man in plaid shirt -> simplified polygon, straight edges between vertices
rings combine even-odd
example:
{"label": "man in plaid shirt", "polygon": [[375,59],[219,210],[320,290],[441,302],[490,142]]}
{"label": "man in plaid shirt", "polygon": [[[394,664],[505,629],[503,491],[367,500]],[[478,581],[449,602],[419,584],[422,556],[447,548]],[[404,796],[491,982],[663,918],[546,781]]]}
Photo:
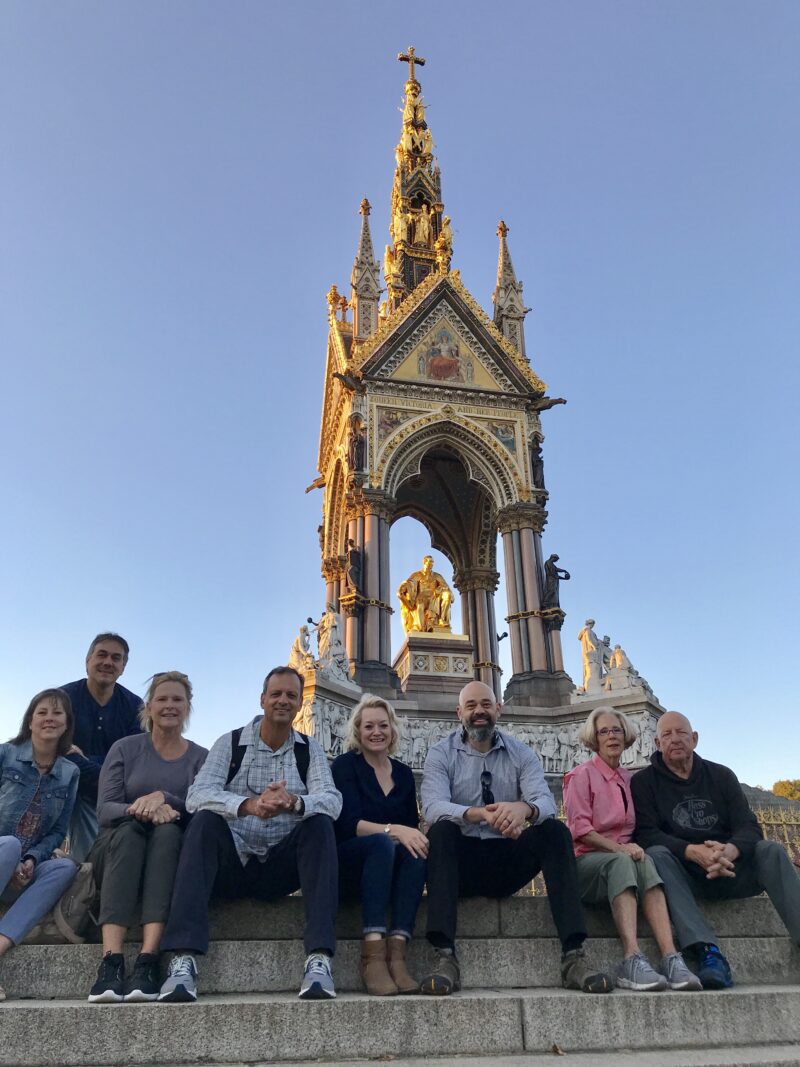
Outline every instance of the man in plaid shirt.
{"label": "man in plaid shirt", "polygon": [[173,891],[170,916],[161,945],[174,953],[159,999],[172,1002],[193,1002],[197,996],[197,971],[194,955],[208,951],[208,907],[211,897],[252,897],[269,901],[302,889],[306,917],[305,942],[307,957],[299,996],[304,999],[335,998],[330,962],[335,950],[335,920],[338,901],[338,864],[333,824],[341,809],[342,799],[334,785],[324,751],[316,741],[294,731],[291,725],[302,704],[303,678],[294,668],[279,666],[268,672],[261,696],[262,713],[238,732],[226,733],[216,741],[187,795],[187,811],[194,813],[185,835]]}

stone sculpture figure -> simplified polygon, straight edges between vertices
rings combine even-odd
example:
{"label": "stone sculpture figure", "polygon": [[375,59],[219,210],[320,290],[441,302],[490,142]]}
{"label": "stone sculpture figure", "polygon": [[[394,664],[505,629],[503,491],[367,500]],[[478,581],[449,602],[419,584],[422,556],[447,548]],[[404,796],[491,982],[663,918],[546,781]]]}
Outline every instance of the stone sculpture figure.
{"label": "stone sculpture figure", "polygon": [[534,437],[530,443],[530,457],[532,482],[535,488],[545,489],[544,470],[541,443],[538,438]]}
{"label": "stone sculpture figure", "polygon": [[427,204],[424,203],[415,218],[414,244],[420,246],[429,247],[431,243],[432,232],[431,223],[431,218]]}
{"label": "stone sculpture figure", "polygon": [[341,617],[335,610],[332,605],[328,604],[325,612],[316,627],[317,633],[320,671],[332,678],[350,682],[349,669],[349,662],[343,640],[344,627]]}
{"label": "stone sculpture figure", "polygon": [[397,594],[400,600],[403,626],[406,634],[414,632],[452,632],[450,618],[453,595],[447,582],[438,572],[433,571],[433,558],[428,555],[423,558],[422,569],[414,572],[400,586]]}
{"label": "stone sculpture figure", "polygon": [[361,582],[363,570],[362,554],[361,550],[357,547],[353,539],[348,539],[346,582],[347,589],[351,592],[357,593],[361,593]]}
{"label": "stone sculpture figure", "polygon": [[602,669],[603,659],[603,646],[593,629],[595,619],[587,619],[584,627],[577,636],[581,644],[583,663],[583,692],[598,692],[601,688]]}
{"label": "stone sculpture figure", "polygon": [[304,671],[313,669],[315,665],[313,656],[310,651],[310,636],[309,627],[305,624],[300,627],[300,631],[294,641],[290,652],[289,661],[289,665],[302,674]]}
{"label": "stone sculpture figure", "polygon": [[364,429],[359,421],[355,420],[348,434],[348,464],[351,471],[362,471],[364,467],[366,455],[366,437]]}
{"label": "stone sculpture figure", "polygon": [[557,566],[558,554],[551,554],[544,564],[545,582],[542,603],[542,608],[556,608],[560,606],[559,597],[559,580],[569,581],[570,577],[569,572]]}

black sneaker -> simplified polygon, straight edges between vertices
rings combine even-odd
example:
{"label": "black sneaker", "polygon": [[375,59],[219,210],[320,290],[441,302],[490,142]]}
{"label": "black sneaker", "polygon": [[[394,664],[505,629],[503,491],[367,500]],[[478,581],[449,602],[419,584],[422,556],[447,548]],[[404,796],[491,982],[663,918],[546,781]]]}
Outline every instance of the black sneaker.
{"label": "black sneaker", "polygon": [[125,1002],[141,1002],[157,1000],[160,992],[159,961],[158,955],[140,953],[136,959],[132,976],[128,979],[125,989]]}
{"label": "black sneaker", "polygon": [[88,998],[89,1002],[96,1003],[115,1003],[124,1001],[125,968],[124,955],[115,953],[106,953],[103,957],[99,966],[97,980],[91,988]]}

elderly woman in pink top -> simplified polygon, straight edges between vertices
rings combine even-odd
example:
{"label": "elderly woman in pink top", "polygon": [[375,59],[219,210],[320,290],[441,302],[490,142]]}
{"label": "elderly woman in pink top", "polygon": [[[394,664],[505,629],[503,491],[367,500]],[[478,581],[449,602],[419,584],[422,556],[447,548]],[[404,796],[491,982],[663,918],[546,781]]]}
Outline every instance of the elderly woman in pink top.
{"label": "elderly woman in pink top", "polygon": [[[567,824],[573,836],[582,899],[588,903],[610,902],[612,913],[622,944],[624,957],[618,969],[617,984],[623,988],[640,991],[653,991],[666,989],[692,990],[701,989],[700,980],[690,971],[674,943],[662,883],[652,862],[632,839],[635,826],[635,816],[630,788],[631,773],[620,766],[621,755],[636,739],[636,729],[624,714],[611,707],[600,707],[593,710],[578,734],[579,741],[594,753],[591,759],[569,772],[564,778],[563,791]],[[637,938],[637,900],[640,904],[662,955],[659,971],[654,969],[640,948]]]}

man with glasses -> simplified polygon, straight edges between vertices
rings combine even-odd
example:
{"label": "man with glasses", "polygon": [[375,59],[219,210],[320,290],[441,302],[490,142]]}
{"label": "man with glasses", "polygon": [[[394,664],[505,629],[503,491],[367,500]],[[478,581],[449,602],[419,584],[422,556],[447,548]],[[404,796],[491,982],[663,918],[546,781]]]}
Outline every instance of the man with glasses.
{"label": "man with glasses", "polygon": [[435,969],[421,981],[422,993],[445,996],[460,989],[460,971],[455,949],[458,898],[483,895],[498,898],[512,895],[542,871],[548,891],[548,901],[562,947],[561,975],[564,987],[592,993],[609,993],[614,985],[609,976],[591,967],[584,950],[586,935],[571,834],[556,817],[556,807],[537,756],[531,748],[495,727],[502,709],[489,685],[473,680],[461,690],[457,711],[461,726],[428,750],[422,784],[423,813],[429,829],[427,938],[438,953]]}
{"label": "man with glasses", "polygon": [[162,949],[174,952],[159,1000],[171,1002],[195,1002],[197,995],[197,970],[194,955],[207,952],[209,938],[208,905],[212,896],[273,900],[302,889],[306,923],[304,940],[307,957],[299,996],[303,999],[328,999],[336,997],[330,963],[335,950],[335,922],[338,900],[338,862],[333,823],[341,811],[342,799],[333,782],[325,754],[318,742],[293,730],[292,724],[302,704],[303,678],[294,668],[281,666],[268,672],[260,700],[263,713],[242,728],[219,737],[188,793],[185,808],[194,815],[186,831],[174,885],[169,919],[162,941]]}
{"label": "man with glasses", "polygon": [[795,943],[800,945],[800,880],[786,851],[778,842],[766,841],[733,770],[697,756],[698,734],[684,715],[671,710],[658,719],[652,765],[632,777],[631,790],[636,812],[635,840],[653,860],[663,885],[679,948],[696,970],[704,989],[728,988],[734,984],[729,963],[718,947],[715,932],[699,907],[696,898],[708,900],[727,900],[745,898],[766,891]]}

